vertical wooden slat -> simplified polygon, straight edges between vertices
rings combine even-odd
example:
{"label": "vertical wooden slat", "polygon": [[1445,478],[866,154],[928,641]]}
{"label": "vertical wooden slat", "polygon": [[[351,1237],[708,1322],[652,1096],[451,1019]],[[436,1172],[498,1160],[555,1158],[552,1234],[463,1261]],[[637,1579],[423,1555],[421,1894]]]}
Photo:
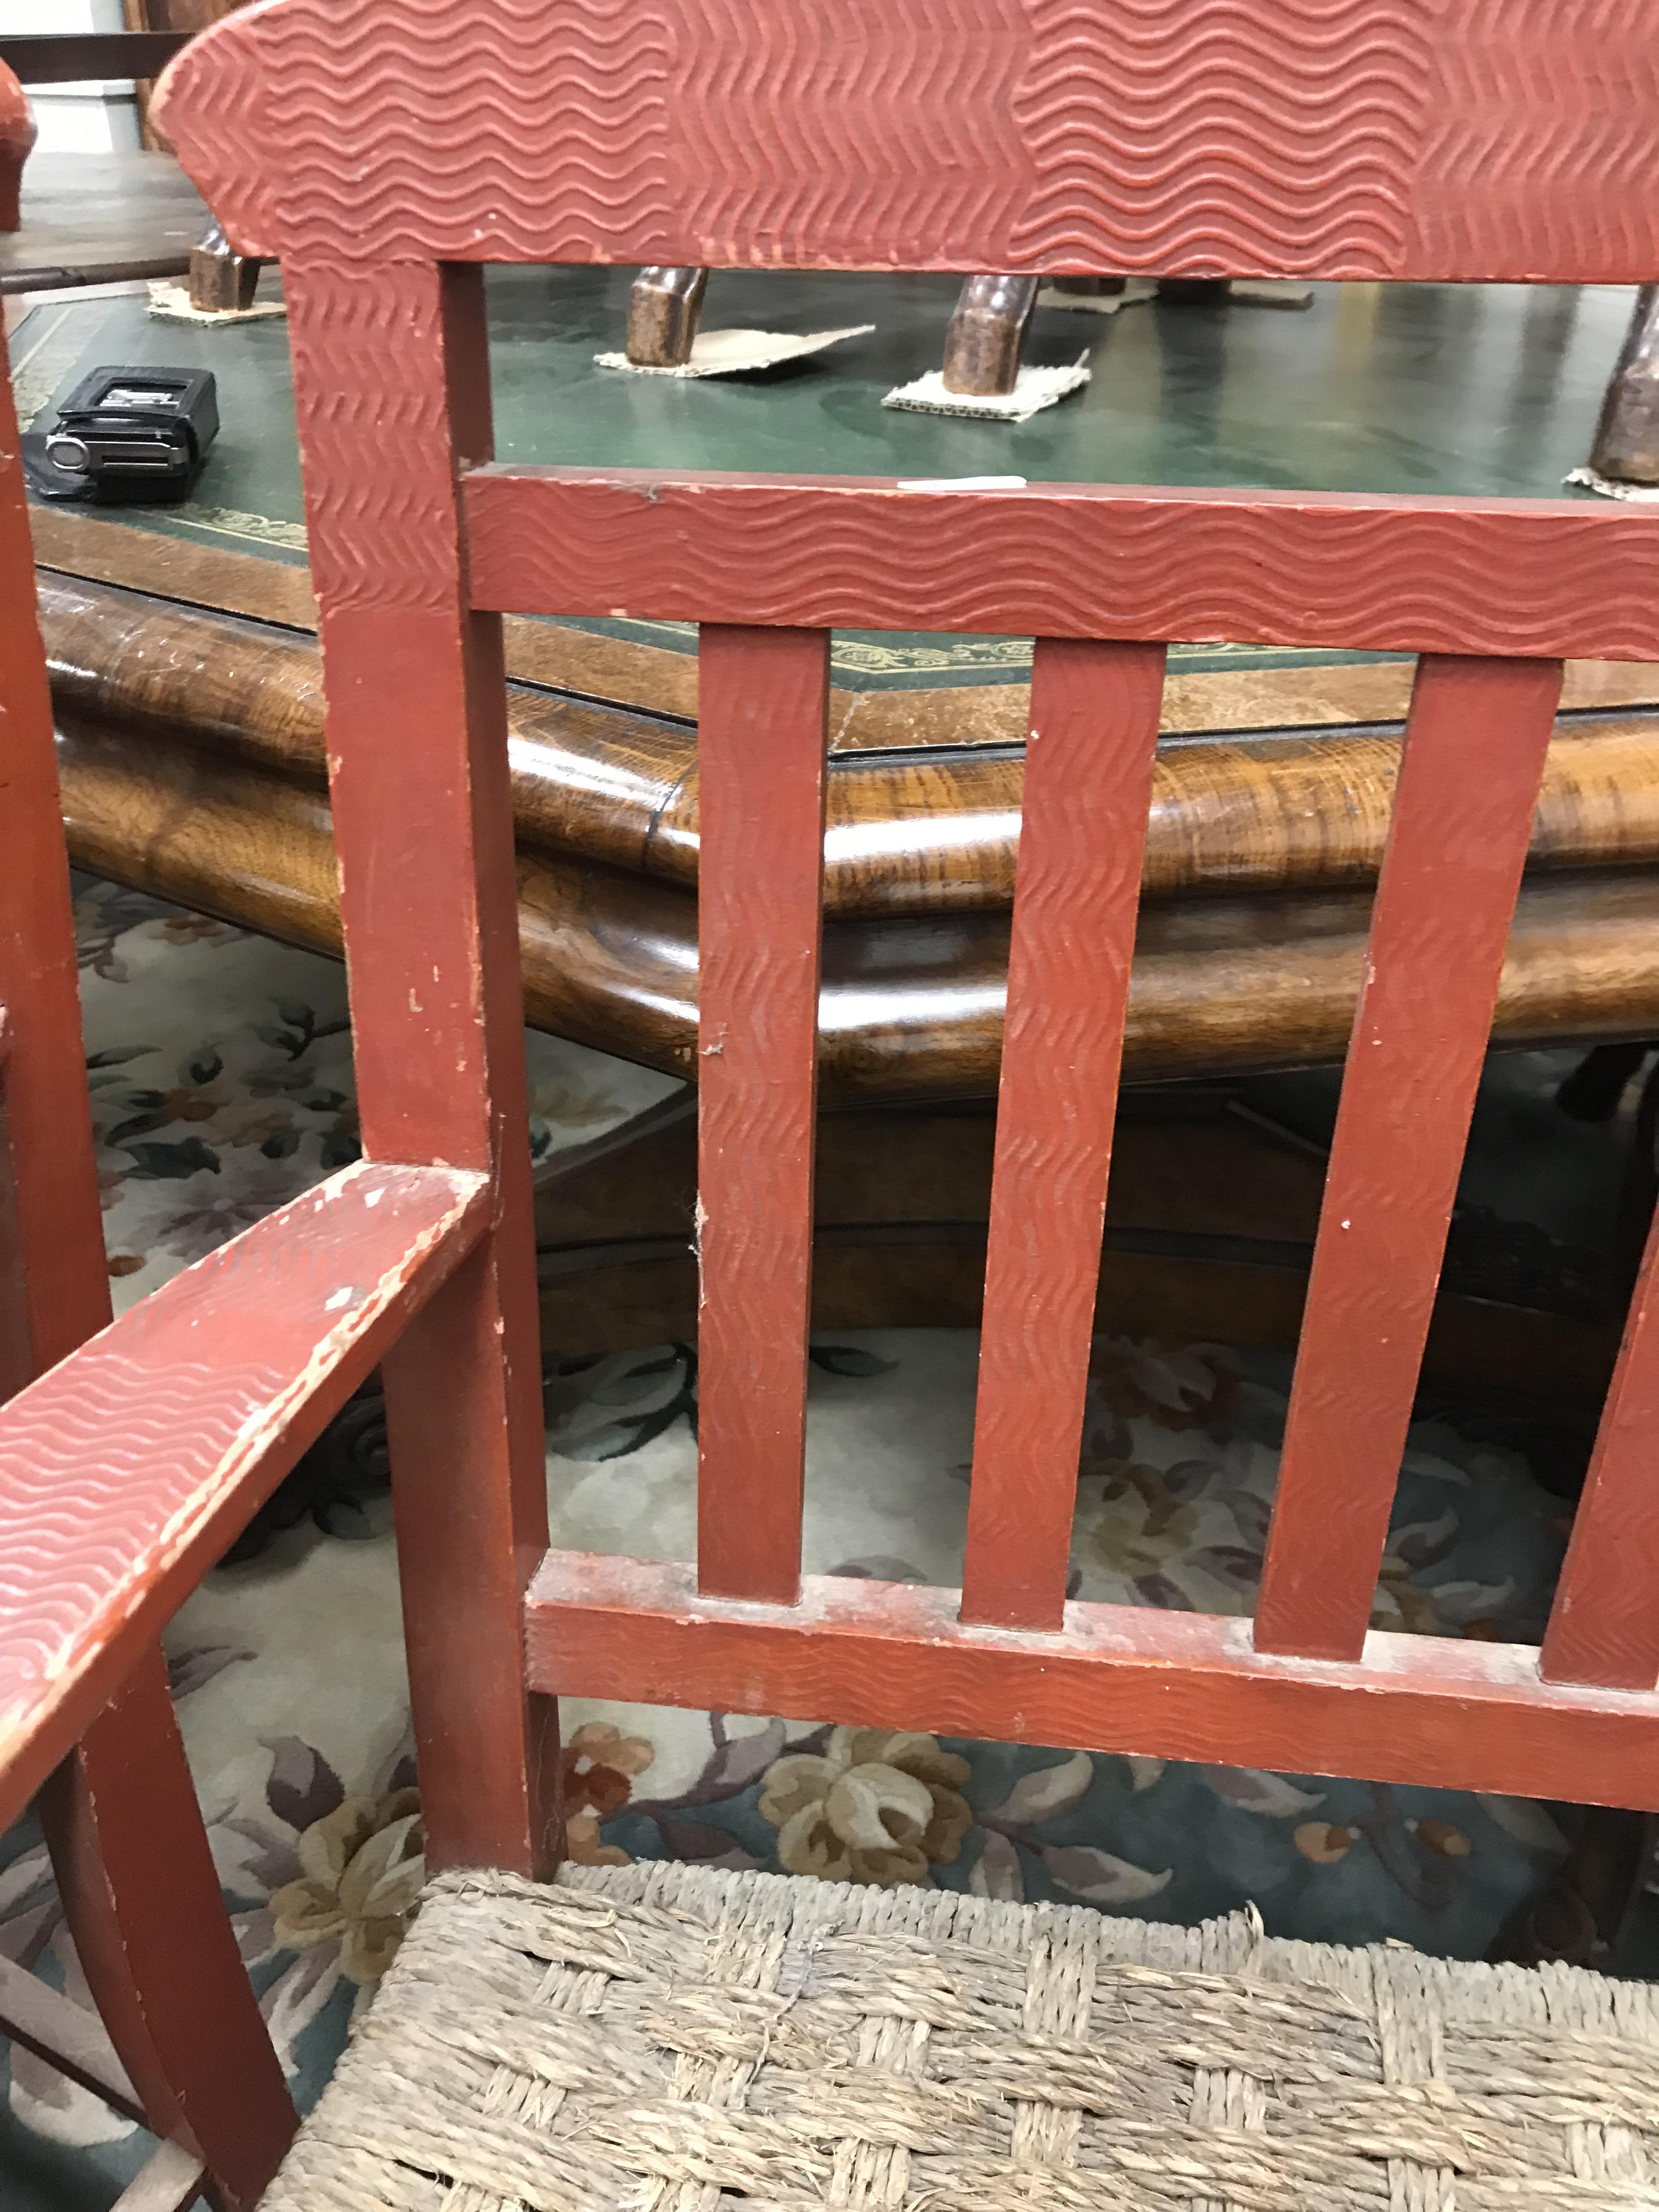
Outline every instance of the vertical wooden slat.
{"label": "vertical wooden slat", "polygon": [[697,1240],[700,1263],[698,1564],[701,1589],[721,1596],[793,1602],[799,1587],[807,1335],[810,1299],[829,643],[827,632],[703,627],[699,671],[699,1090]]}
{"label": "vertical wooden slat", "polygon": [[1029,1630],[1059,1627],[1062,1613],[1121,1048],[1163,684],[1164,647],[1041,639],[1036,647],[997,1127],[962,1619]]}
{"label": "vertical wooden slat", "polygon": [[1334,1659],[1358,1658],[1366,1631],[1534,806],[1559,690],[1560,663],[1445,657],[1419,663],[1389,837],[1374,905],[1365,975],[1347,1054],[1255,1627],[1257,1650]]}
{"label": "vertical wooden slat", "polygon": [[1540,1665],[1544,1680],[1650,1692],[1659,1681],[1659,1218],[1650,1233],[1640,1275],[1543,1642]]}
{"label": "vertical wooden slat", "polygon": [[499,619],[470,611],[458,469],[489,459],[491,435],[483,278],[478,268],[401,263],[284,267],[313,580],[318,591],[327,698],[326,732],[364,1148],[370,1158],[487,1170],[496,1192],[491,1231],[384,1362],[395,1510],[428,1864],[488,1864],[544,1874],[556,1852],[555,1723],[524,1688],[521,1595],[548,1537],[515,883]]}

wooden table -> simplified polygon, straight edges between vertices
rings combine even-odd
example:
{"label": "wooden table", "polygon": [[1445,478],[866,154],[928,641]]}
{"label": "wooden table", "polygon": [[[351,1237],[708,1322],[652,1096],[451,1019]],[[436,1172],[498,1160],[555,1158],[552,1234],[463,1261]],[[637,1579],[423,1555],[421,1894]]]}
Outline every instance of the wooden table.
{"label": "wooden table", "polygon": [[21,294],[137,277],[177,276],[187,271],[191,248],[201,237],[209,221],[203,201],[175,161],[158,153],[130,152],[89,154],[36,152],[24,167],[21,230],[0,235],[0,295]]}
{"label": "wooden table", "polygon": [[[891,284],[890,325],[805,374],[714,387],[636,380],[591,368],[623,307],[626,271],[492,276],[499,447],[505,458],[617,458],[937,475],[995,471],[1198,480],[1224,478],[1546,492],[1580,453],[1629,308],[1624,295],[1330,294],[1306,318],[1131,311],[1104,327],[1091,395],[1021,432],[882,413],[879,392],[936,339],[950,284]],[[286,336],[281,321],[207,332],[81,304],[37,310],[14,341],[26,406],[41,405],[92,357],[213,366],[226,428],[195,502],[172,513],[37,511],[42,610],[60,713],[64,803],[75,860],[100,872],[325,951],[339,945],[316,649],[286,400]],[[970,1312],[987,1167],[982,1106],[995,1091],[1021,781],[1027,646],[1017,640],[837,639],[828,835],[823,1060],[825,1106],[863,1131],[825,1182],[843,1255],[823,1273],[834,1324]],[[1346,1048],[1413,670],[1405,660],[1219,648],[1172,657],[1127,1042],[1126,1075],[1139,1085],[1336,1061]],[[526,1008],[531,1022],[684,1076],[695,1076],[696,781],[693,641],[663,626],[507,622]],[[1499,1043],[1659,1036],[1659,684],[1650,669],[1585,664],[1571,671],[1498,1009]],[[1158,1208],[1123,1220],[1110,1308],[1125,1324],[1218,1327],[1214,1285],[1225,1285],[1235,1334],[1291,1334],[1320,1175],[1256,1161],[1278,1212],[1194,1168],[1220,1140],[1176,1114],[1187,1133],[1160,1139]],[[594,1296],[595,1249],[546,1284],[555,1340],[690,1322],[687,1268],[645,1248],[686,1237],[672,1206],[655,1224],[632,1212],[611,1306]],[[1604,1334],[1581,1312],[1578,1338],[1486,1326],[1481,1370],[1573,1390],[1604,1356]],[[769,319],[797,327],[856,321],[856,280],[764,280]],[[603,1155],[565,1172],[554,1214],[604,1222],[618,1170]],[[1147,1248],[1158,1220],[1176,1237],[1234,1238],[1229,1251]],[[664,1135],[665,1193],[684,1181],[684,1129]],[[938,1112],[975,1121],[978,1134],[945,1143]],[[1075,343],[1077,317],[1034,344]],[[1447,1360],[1469,1365],[1468,1328]]]}

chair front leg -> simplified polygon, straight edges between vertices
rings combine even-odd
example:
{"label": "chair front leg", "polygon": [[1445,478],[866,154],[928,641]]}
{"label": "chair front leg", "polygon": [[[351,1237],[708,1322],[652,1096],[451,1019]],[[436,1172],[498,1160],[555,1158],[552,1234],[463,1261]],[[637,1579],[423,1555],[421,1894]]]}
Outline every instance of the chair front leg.
{"label": "chair front leg", "polygon": [[283,2158],[298,2121],[228,1918],[179,1734],[161,1648],[156,1644],[39,1795],[37,1803],[70,1929],[97,2008],[155,2132],[202,2160],[222,2212],[251,2212]]}

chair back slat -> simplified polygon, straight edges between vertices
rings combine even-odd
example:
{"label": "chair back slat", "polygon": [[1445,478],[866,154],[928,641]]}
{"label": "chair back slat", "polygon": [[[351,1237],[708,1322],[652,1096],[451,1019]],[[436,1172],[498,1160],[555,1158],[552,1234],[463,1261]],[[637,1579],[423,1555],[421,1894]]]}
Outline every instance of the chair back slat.
{"label": "chair back slat", "polygon": [[1543,1641],[1540,1669],[1546,1680],[1651,1692],[1659,1682],[1659,1223],[1656,1218],[1650,1237]]}
{"label": "chair back slat", "polygon": [[963,1620],[1028,1629],[1059,1626],[1063,1607],[1123,1033],[1164,678],[1162,646],[1040,640],[1036,646],[996,1136],[963,1605]]}
{"label": "chair back slat", "polygon": [[1559,663],[1425,659],[1418,671],[1387,845],[1373,908],[1365,975],[1348,1051],[1295,1376],[1255,1630],[1258,1650],[1328,1658],[1358,1658],[1366,1631],[1535,804],[1562,681]]}
{"label": "chair back slat", "polygon": [[720,1596],[793,1601],[800,1577],[807,1334],[810,1304],[829,647],[827,632],[708,627],[702,629],[699,658],[699,955],[698,1107],[699,1401],[698,1561],[701,1588]]}

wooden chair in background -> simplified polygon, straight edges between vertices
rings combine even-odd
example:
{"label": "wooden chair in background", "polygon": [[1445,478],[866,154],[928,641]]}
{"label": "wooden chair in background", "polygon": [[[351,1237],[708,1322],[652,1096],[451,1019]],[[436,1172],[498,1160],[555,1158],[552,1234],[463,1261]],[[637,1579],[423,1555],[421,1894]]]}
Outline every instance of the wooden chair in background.
{"label": "wooden chair in background", "polygon": [[[15,1401],[1,1417],[0,1605],[8,1820],[34,1790],[64,1911],[109,2039],[80,2008],[18,1966],[0,1960],[0,2029],[165,2139],[121,2204],[131,2212],[166,2212],[195,2201],[207,2172],[225,2208],[252,2207],[293,2133],[295,2112],[227,1921],[172,1708],[155,1611],[111,1662],[76,1649],[91,1613],[137,1562],[115,1539],[140,1530],[161,1548],[189,1534],[125,1491],[168,1458],[172,1419],[207,1413],[204,1338],[171,1388],[137,1350],[79,1351],[112,1320],[76,990],[76,963],[44,652],[34,617],[34,572],[9,380],[0,357],[0,1402]],[[56,1662],[73,1651],[94,1680],[52,1682]],[[73,1354],[69,1395],[31,1382]],[[26,1679],[56,1713],[42,1735],[33,1733],[42,1705],[21,1686]],[[47,1449],[33,1449],[33,1419],[46,1423]]]}
{"label": "wooden chair in background", "polygon": [[[1543,1649],[1367,1632],[1367,1621],[1564,657],[1659,659],[1659,524],[1611,506],[1056,487],[995,490],[493,465],[482,263],[493,259],[1310,276],[1634,282],[1659,267],[1649,149],[1659,32],[1631,18],[1589,34],[1537,0],[1493,0],[1453,20],[1202,0],[1178,48],[1196,125],[1155,186],[1115,167],[1103,92],[1157,69],[1111,0],[944,0],[865,23],[857,71],[814,0],[779,0],[738,27],[710,0],[659,10],[661,69],[583,8],[530,18],[493,0],[287,0],[209,31],[171,70],[157,112],[239,252],[283,259],[329,698],[329,745],[367,1159],[186,1273],[21,1393],[0,1421],[0,1676],[10,1817],[152,1649],[158,1626],[370,1363],[382,1358],[432,1893],[270,2204],[430,2207],[453,2185],[545,2211],[606,2201],[1100,2205],[1452,2201],[1452,2190],[1612,2209],[1652,2199],[1659,2005],[1599,1982],[1265,1942],[1246,1919],[1192,1933],[911,1890],[887,1896],[674,1867],[556,1871],[553,1695],[573,1692],[1659,1808],[1659,1532],[1649,1472],[1659,1403],[1659,1298],[1650,1246]],[[1253,1622],[1064,1599],[1127,983],[1166,641],[1218,636],[1421,656],[1328,1182],[1259,1608]],[[1037,635],[963,1590],[800,1577],[829,629],[836,625]],[[700,1521],[696,1564],[592,1557],[548,1547],[500,622],[502,611],[701,621]],[[971,189],[933,158],[936,132],[973,151]],[[1283,94],[1239,106],[1240,54]]]}

